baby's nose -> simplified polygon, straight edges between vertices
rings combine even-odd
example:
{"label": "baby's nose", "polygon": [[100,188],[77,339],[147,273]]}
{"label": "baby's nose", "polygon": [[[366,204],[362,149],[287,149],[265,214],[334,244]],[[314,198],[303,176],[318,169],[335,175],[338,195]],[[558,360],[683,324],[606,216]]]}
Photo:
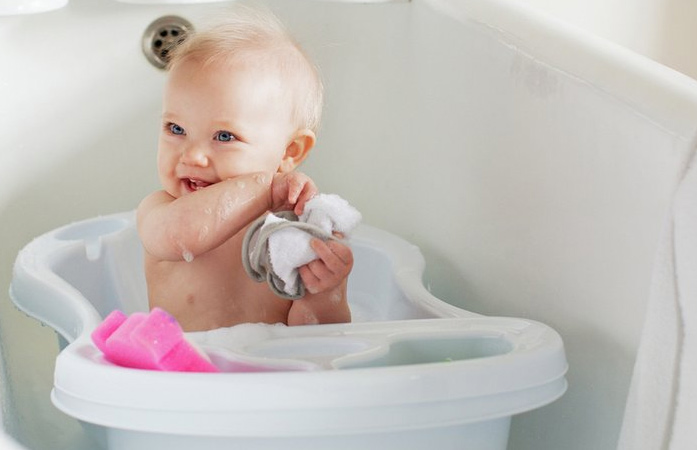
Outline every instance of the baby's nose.
{"label": "baby's nose", "polygon": [[209,163],[206,150],[196,145],[192,145],[184,149],[179,160],[183,163],[187,165],[193,165],[203,167],[207,167]]}

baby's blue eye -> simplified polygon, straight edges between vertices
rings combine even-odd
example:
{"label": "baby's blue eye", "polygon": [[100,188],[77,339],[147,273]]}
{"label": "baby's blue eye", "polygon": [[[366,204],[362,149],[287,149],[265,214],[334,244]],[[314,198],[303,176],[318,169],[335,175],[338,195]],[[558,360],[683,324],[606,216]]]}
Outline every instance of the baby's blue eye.
{"label": "baby's blue eye", "polygon": [[177,135],[183,135],[185,134],[185,130],[180,126],[176,124],[172,123],[169,124],[169,129],[172,134]]}
{"label": "baby's blue eye", "polygon": [[216,133],[215,139],[222,142],[228,142],[232,141],[236,139],[234,135],[230,132],[226,131],[220,131]]}

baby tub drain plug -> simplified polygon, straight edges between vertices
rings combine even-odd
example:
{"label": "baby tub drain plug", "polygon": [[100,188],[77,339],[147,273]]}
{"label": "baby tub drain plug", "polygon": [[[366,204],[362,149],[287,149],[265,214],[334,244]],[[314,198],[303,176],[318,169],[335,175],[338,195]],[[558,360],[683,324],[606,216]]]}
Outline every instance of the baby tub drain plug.
{"label": "baby tub drain plug", "polygon": [[149,25],[144,34],[142,44],[144,53],[147,59],[156,67],[161,69],[165,68],[168,62],[171,51],[178,45],[182,43],[193,30],[192,24],[185,19],[177,16],[164,16],[156,20]]}

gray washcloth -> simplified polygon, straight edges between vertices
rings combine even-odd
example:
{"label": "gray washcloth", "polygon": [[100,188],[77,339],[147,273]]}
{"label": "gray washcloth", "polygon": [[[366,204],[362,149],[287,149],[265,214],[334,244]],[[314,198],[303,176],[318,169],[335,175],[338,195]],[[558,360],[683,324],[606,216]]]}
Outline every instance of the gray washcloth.
{"label": "gray washcloth", "polygon": [[242,256],[243,265],[248,275],[257,282],[267,281],[272,291],[277,295],[285,299],[294,300],[304,297],[305,293],[305,287],[296,271],[294,283],[295,286],[291,286],[285,281],[273,270],[269,248],[269,239],[272,234],[279,231],[292,228],[323,240],[337,240],[334,236],[326,232],[319,227],[308,223],[298,221],[297,215],[290,211],[275,213],[280,220],[273,220],[272,214],[261,217],[251,224],[246,233],[243,241]]}

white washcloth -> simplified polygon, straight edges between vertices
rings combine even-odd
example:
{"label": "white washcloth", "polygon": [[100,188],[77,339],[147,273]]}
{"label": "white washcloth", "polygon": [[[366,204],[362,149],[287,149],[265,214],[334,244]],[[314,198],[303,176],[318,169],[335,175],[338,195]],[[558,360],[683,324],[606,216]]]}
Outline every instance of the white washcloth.
{"label": "white washcloth", "polygon": [[[272,270],[284,283],[283,291],[287,294],[294,295],[298,292],[299,277],[298,268],[316,259],[317,256],[310,246],[310,242],[313,236],[305,231],[291,227],[285,227],[271,234],[268,240],[268,248]],[[361,214],[344,199],[334,194],[319,194],[307,203],[304,208],[303,214],[299,217],[299,221],[317,227],[327,236],[331,236],[333,232],[341,232],[346,238],[360,222],[362,218]],[[269,213],[261,229],[263,231],[266,226],[287,220]]]}
{"label": "white washcloth", "polygon": [[[310,242],[313,236],[297,228],[286,228],[275,232],[269,237],[268,244],[268,248],[271,265],[273,272],[284,282],[283,291],[287,294],[292,295],[298,292],[298,268],[318,258],[310,246]],[[287,222],[287,220],[276,216],[270,213],[263,224],[262,229],[270,224],[282,222]]]}
{"label": "white washcloth", "polygon": [[298,220],[318,227],[328,234],[334,232],[338,232],[348,237],[352,230],[358,225],[362,218],[361,214],[344,199],[335,194],[319,194],[310,201],[306,203],[303,213]]}
{"label": "white washcloth", "polygon": [[674,196],[671,213],[665,225],[654,269],[647,313],[631,384],[618,450],[697,450],[697,163],[694,153],[685,165],[684,175]]}

